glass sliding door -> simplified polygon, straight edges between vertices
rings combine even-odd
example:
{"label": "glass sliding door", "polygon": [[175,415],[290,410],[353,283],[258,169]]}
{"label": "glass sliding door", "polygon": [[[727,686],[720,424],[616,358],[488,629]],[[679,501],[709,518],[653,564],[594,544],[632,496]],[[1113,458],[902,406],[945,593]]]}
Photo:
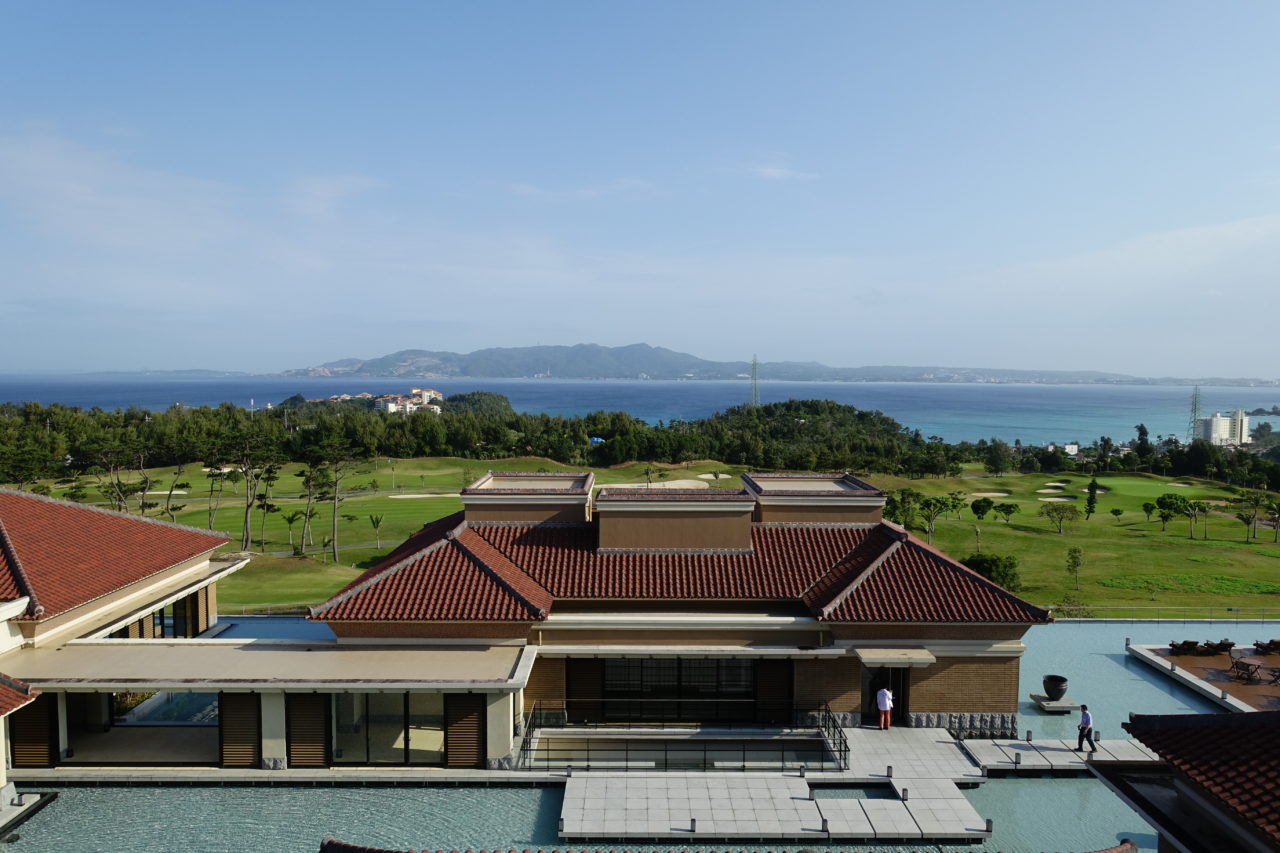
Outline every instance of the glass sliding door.
{"label": "glass sliding door", "polygon": [[333,695],[333,763],[341,764],[443,765],[444,761],[444,704],[442,695],[434,693],[398,693],[342,693]]}
{"label": "glass sliding door", "polygon": [[374,693],[367,695],[369,750],[369,762],[373,764],[405,764],[407,759],[406,720],[406,693]]}
{"label": "glass sliding door", "polygon": [[408,695],[408,764],[443,764],[445,759],[444,744],[444,698],[442,694],[412,693]]}

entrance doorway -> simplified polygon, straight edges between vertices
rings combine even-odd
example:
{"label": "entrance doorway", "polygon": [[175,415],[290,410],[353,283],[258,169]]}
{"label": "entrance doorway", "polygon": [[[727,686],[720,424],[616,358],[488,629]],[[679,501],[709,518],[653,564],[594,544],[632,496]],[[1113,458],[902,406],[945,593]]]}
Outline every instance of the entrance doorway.
{"label": "entrance doorway", "polygon": [[893,695],[894,706],[891,718],[893,725],[905,725],[908,715],[909,703],[910,669],[903,667],[868,667],[864,666],[862,670],[861,684],[862,706],[862,721],[864,725],[879,726],[879,714],[876,702],[876,693],[883,688],[888,688]]}

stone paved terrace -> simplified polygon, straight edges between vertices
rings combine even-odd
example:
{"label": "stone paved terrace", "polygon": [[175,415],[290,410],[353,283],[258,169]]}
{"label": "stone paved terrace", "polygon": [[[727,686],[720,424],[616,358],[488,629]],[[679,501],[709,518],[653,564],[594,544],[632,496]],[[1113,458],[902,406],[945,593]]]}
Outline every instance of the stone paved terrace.
{"label": "stone paved terrace", "polygon": [[[896,841],[922,839],[970,842],[988,838],[985,822],[955,784],[979,785],[985,776],[945,730],[895,728],[888,730],[846,729],[852,762],[848,771],[812,773],[782,772],[576,772],[567,782],[562,813],[561,836],[567,839],[669,839],[690,842],[714,839],[822,841]],[[896,798],[876,799],[813,798],[811,785],[886,785]]]}
{"label": "stone paved terrace", "polygon": [[1126,648],[1129,654],[1232,711],[1280,710],[1280,684],[1272,682],[1272,669],[1280,669],[1280,653],[1263,653],[1248,645],[1244,645],[1238,650],[1265,662],[1260,668],[1259,677],[1252,681],[1244,681],[1232,675],[1232,661],[1228,654],[1203,655],[1199,654],[1174,655],[1168,646],[1144,645],[1133,645]]}

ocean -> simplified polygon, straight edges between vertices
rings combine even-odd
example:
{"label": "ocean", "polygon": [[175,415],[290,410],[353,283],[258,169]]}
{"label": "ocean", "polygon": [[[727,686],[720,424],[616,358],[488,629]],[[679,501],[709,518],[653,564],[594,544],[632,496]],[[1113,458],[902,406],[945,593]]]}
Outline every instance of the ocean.
{"label": "ocean", "polygon": [[[700,418],[749,400],[750,388],[748,381],[576,380],[541,379],[413,379],[291,378],[272,376],[218,377],[50,374],[46,375],[0,375],[0,401],[28,401],[110,409],[134,406],[160,411],[178,402],[196,406],[228,402],[247,407],[276,403],[298,392],[310,398],[340,394],[406,392],[411,385],[427,385],[448,395],[477,389],[505,394],[518,411],[569,416],[598,410],[623,411],[650,422]],[[996,437],[1031,444],[1078,441],[1088,444],[1104,434],[1120,442],[1134,436],[1134,425],[1145,422],[1152,436],[1186,434],[1191,388],[1180,386],[921,383],[866,383],[761,381],[759,387],[761,402],[817,398],[884,412],[908,427],[952,442]],[[1280,405],[1280,387],[1201,387],[1201,413]]]}

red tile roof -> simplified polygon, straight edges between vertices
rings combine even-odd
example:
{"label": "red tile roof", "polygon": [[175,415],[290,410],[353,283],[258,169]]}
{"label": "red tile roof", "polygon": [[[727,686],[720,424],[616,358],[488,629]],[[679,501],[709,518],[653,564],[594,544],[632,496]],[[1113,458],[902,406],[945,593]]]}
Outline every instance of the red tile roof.
{"label": "red tile roof", "polygon": [[40,695],[41,691],[33,688],[25,682],[0,673],[0,717],[6,716],[33,701]]}
{"label": "red tile roof", "polygon": [[1122,727],[1166,761],[1175,772],[1222,806],[1225,811],[1271,844],[1280,845],[1280,711],[1235,714],[1169,715],[1133,715]]}
{"label": "red tile roof", "polygon": [[978,622],[1035,623],[1048,621],[1048,612],[1030,605],[887,524],[872,527],[844,524],[755,524],[752,530],[752,551],[616,552],[597,550],[597,528],[590,524],[459,523],[451,532],[442,529],[454,516],[414,535],[415,551],[403,546],[312,613],[314,618],[337,621],[501,620],[532,621],[544,618],[556,599],[683,601],[801,601],[826,622]]}
{"label": "red tile roof", "polygon": [[0,488],[0,600],[10,601],[27,595],[31,598],[27,618],[47,619],[205,553],[229,541],[225,536],[189,527]]}

